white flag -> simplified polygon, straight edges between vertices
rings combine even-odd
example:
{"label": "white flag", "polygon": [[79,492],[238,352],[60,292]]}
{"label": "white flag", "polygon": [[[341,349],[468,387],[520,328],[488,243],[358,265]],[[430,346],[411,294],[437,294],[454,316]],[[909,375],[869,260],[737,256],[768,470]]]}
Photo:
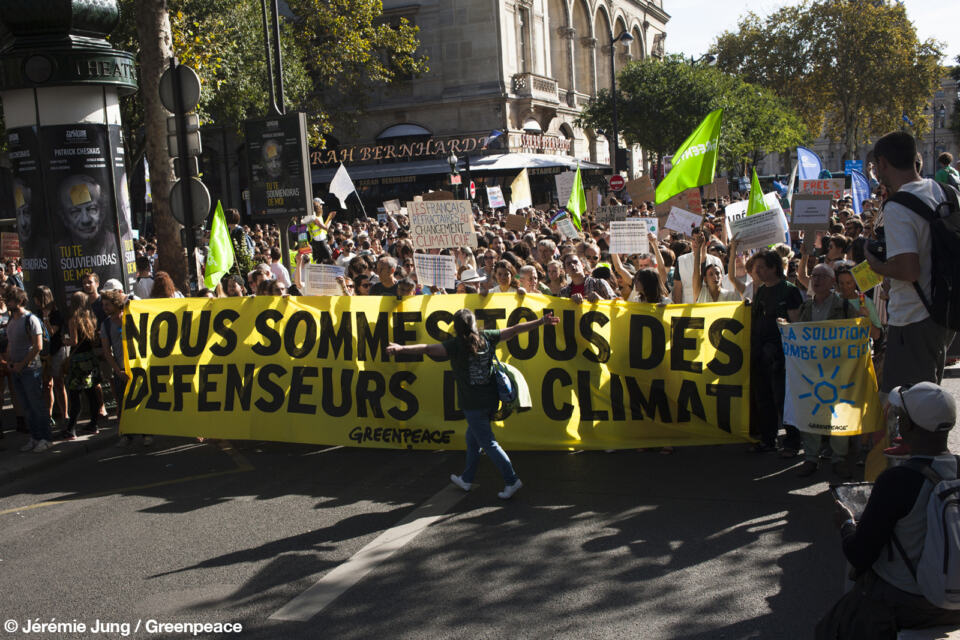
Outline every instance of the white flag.
{"label": "white flag", "polygon": [[527,169],[523,169],[513,181],[511,187],[511,200],[509,210],[511,214],[515,213],[518,209],[525,207],[530,207],[533,205]]}
{"label": "white flag", "polygon": [[329,186],[329,192],[338,198],[343,209],[347,209],[346,199],[350,194],[356,192],[354,185],[344,165],[341,163]]}

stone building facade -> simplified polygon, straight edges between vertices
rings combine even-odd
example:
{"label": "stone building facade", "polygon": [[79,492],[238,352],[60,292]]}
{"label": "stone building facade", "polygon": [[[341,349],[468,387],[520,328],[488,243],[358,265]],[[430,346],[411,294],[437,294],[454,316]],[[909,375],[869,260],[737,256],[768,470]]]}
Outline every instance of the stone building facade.
{"label": "stone building facade", "polygon": [[[504,132],[484,153],[524,153],[540,157],[560,155],[598,165],[610,165],[610,143],[598,132],[578,128],[574,122],[583,107],[599,89],[611,87],[611,56],[618,72],[628,61],[663,56],[668,16],[661,0],[384,0],[384,19],[397,22],[402,18],[419,27],[420,52],[429,58],[429,73],[384,91],[364,112],[359,131],[347,138],[334,131],[332,149],[312,155],[315,182],[323,184],[342,156],[377,153],[360,147],[392,147],[394,156],[420,142],[419,153],[403,159],[411,162],[445,158],[451,151],[469,154],[481,153],[481,141],[493,131]],[[629,173],[642,172],[642,155],[628,152]],[[614,37],[627,31],[633,42],[610,45]]]}

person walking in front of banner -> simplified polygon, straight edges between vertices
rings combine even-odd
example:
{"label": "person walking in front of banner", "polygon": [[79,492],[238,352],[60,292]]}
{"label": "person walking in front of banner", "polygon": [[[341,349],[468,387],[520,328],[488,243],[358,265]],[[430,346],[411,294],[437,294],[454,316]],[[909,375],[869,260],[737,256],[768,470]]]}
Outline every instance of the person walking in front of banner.
{"label": "person walking in front of banner", "polygon": [[[810,279],[811,296],[800,305],[799,322],[814,322],[852,318],[858,315],[869,317],[869,312],[865,306],[858,311],[845,299],[833,291],[836,281],[833,268],[825,263],[815,266]],[[807,477],[815,473],[819,467],[819,456],[823,436],[802,431],[804,461],[797,472],[798,477]],[[829,436],[829,443],[833,473],[846,480],[852,476],[847,460],[849,449],[849,436]]]}
{"label": "person walking in front of banner", "polygon": [[20,404],[27,416],[31,438],[20,450],[24,452],[29,451],[40,453],[50,448],[52,438],[49,419],[42,396],[42,367],[38,356],[42,350],[43,336],[43,327],[40,318],[26,310],[27,296],[25,290],[8,286],[4,294],[4,299],[11,316],[7,328],[7,346],[4,363],[11,376],[13,387]]}
{"label": "person walking in front of banner", "polygon": [[132,288],[133,295],[138,299],[145,299],[149,298],[154,284],[154,279],[152,276],[152,266],[149,260],[146,256],[141,256],[136,258],[136,267],[137,271],[135,283]]}
{"label": "person walking in front of banner", "polygon": [[[932,300],[932,248],[929,222],[906,206],[888,199],[882,210],[882,225],[877,235],[885,242],[885,256],[877,244],[868,245],[865,257],[874,272],[888,279],[890,283],[887,306],[888,335],[880,391],[886,393],[898,386],[926,381],[941,383],[948,348],[954,333],[936,323],[923,300]],[[916,166],[917,149],[914,137],[907,132],[893,132],[876,141],[873,152],[879,180],[893,198],[899,191],[914,196],[933,209],[946,198],[943,191],[934,180],[922,178]],[[903,455],[908,452],[902,445],[885,451],[890,455]]]}
{"label": "person walking in front of banner", "polygon": [[505,487],[498,495],[501,499],[509,499],[523,486],[507,455],[494,438],[490,423],[492,414],[499,408],[499,396],[496,382],[492,373],[496,344],[509,340],[518,334],[528,332],[546,324],[557,325],[560,319],[549,312],[541,318],[512,326],[502,330],[479,330],[474,313],[467,309],[461,309],[454,314],[453,325],[455,337],[441,343],[408,345],[390,343],[386,349],[387,355],[404,354],[418,355],[425,354],[434,358],[448,357],[456,379],[458,403],[467,420],[466,445],[466,461],[464,471],[459,475],[451,475],[451,481],[465,491],[471,491],[481,450],[494,462],[504,479]]}
{"label": "person walking in front of banner", "polygon": [[[798,320],[802,297],[798,289],[784,279],[782,257],[773,250],[761,250],[754,267],[757,279],[752,310],[753,320],[751,339],[751,393],[754,405],[753,415],[760,440],[754,447],[755,452],[775,451],[777,435],[782,425],[782,415],[785,393],[785,363],[778,325],[780,319],[794,322]],[[793,426],[785,425],[786,434],[781,451],[781,457],[790,458],[797,456],[802,443],[799,431]]]}
{"label": "person walking in front of banner", "polygon": [[46,332],[49,337],[49,353],[41,356],[44,365],[43,370],[43,386],[52,428],[56,425],[53,415],[56,406],[65,420],[67,416],[67,395],[63,377],[63,365],[70,350],[63,346],[63,317],[57,308],[53,294],[49,287],[38,285],[33,292],[33,304],[38,316],[42,319]]}
{"label": "person walking in front of banner", "polygon": [[956,420],[956,405],[951,395],[934,383],[925,382],[897,387],[890,391],[888,412],[900,422],[901,433],[914,454],[906,463],[885,470],[877,478],[862,514],[858,520],[844,504],[836,503],[835,520],[840,529],[844,554],[858,576],[854,587],[838,601],[816,626],[816,640],[894,640],[899,630],[960,624],[960,610],[939,608],[929,601],[917,579],[917,569],[922,556],[937,550],[925,548],[928,523],[928,503],[934,487],[933,478],[948,480],[957,478],[957,458],[948,451],[948,436]]}

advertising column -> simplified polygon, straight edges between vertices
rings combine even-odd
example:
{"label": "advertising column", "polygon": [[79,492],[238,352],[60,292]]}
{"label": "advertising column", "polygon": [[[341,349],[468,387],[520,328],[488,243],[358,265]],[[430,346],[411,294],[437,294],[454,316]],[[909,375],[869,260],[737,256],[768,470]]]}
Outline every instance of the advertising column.
{"label": "advertising column", "polygon": [[23,279],[25,288],[31,293],[36,286],[43,285],[55,289],[51,268],[49,236],[47,231],[50,227],[45,200],[39,142],[34,127],[19,127],[8,130],[7,135],[9,157],[11,161],[13,181],[13,197],[22,258]]}

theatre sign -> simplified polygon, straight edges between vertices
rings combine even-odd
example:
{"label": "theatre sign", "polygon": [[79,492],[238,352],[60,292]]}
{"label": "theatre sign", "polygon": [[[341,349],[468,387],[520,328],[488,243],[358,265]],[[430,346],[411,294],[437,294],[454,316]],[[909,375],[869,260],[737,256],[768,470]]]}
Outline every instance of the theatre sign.
{"label": "theatre sign", "polygon": [[311,167],[315,169],[335,167],[342,163],[346,165],[394,161],[398,162],[441,158],[445,158],[451,154],[469,154],[515,152],[534,153],[569,153],[571,140],[558,136],[519,134],[506,135],[508,148],[504,150],[504,142],[502,137],[492,141],[487,149],[482,148],[487,138],[487,133],[453,137],[433,137],[420,141],[388,144],[374,144],[342,146],[336,149],[311,149],[310,154]]}

